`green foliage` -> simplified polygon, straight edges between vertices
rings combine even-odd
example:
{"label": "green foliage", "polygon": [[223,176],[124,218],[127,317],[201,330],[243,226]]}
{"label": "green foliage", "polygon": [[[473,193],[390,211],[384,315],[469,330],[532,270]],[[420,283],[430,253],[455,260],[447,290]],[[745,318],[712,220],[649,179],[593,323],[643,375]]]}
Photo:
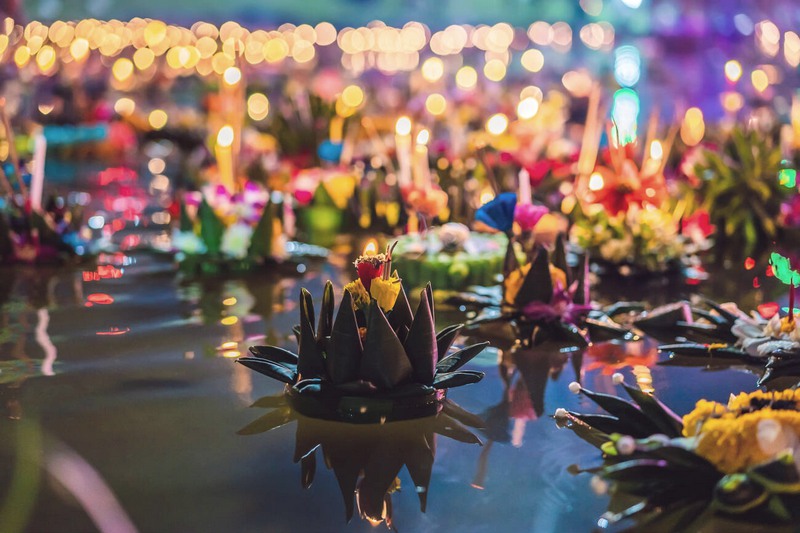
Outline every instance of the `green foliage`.
{"label": "green foliage", "polygon": [[777,222],[781,205],[791,192],[780,184],[778,177],[781,160],[780,149],[772,136],[756,131],[747,131],[736,127],[718,151],[705,150],[703,161],[697,165],[695,170],[701,181],[696,193],[687,196],[694,209],[703,208],[709,212],[712,223],[717,226],[719,244],[730,249],[741,249],[746,255],[777,237],[780,229]]}
{"label": "green foliage", "polygon": [[266,258],[271,256],[273,232],[274,206],[270,200],[265,207],[261,217],[253,233],[248,254],[251,258]]}
{"label": "green foliage", "polygon": [[223,223],[204,199],[200,205],[198,211],[198,217],[200,224],[200,234],[203,241],[206,245],[209,254],[215,255],[219,253],[225,228]]}

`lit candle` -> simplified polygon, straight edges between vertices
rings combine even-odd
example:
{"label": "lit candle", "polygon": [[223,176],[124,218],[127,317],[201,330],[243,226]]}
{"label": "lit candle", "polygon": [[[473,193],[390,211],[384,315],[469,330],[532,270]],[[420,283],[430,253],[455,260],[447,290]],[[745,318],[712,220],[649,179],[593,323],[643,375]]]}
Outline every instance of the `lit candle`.
{"label": "lit candle", "polygon": [[43,133],[40,132],[35,135],[34,140],[33,165],[31,176],[31,181],[30,196],[31,208],[35,211],[40,211],[42,207],[43,187],[45,168],[47,142]]}
{"label": "lit candle", "polygon": [[428,156],[428,149],[427,144],[430,137],[430,132],[423,128],[418,133],[416,139],[416,144],[414,154],[414,181],[416,186],[422,188],[426,189],[430,188],[431,182],[430,166]]}
{"label": "lit candle", "polygon": [[531,199],[531,195],[530,176],[528,171],[524,168],[520,170],[518,176],[519,184],[518,199],[518,203],[523,204],[530,204],[532,200]]}
{"label": "lit candle", "polygon": [[225,125],[219,130],[215,147],[215,152],[220,180],[220,183],[226,187],[230,191],[234,191],[234,165],[232,147],[234,140],[234,133],[233,128],[229,125]]}
{"label": "lit candle", "polygon": [[411,132],[412,126],[410,118],[403,116],[397,120],[395,127],[395,143],[398,162],[398,185],[402,187],[410,185],[411,181]]}
{"label": "lit candle", "polygon": [[343,133],[344,119],[338,114],[332,118],[330,124],[330,141],[334,143],[340,143],[343,137]]}

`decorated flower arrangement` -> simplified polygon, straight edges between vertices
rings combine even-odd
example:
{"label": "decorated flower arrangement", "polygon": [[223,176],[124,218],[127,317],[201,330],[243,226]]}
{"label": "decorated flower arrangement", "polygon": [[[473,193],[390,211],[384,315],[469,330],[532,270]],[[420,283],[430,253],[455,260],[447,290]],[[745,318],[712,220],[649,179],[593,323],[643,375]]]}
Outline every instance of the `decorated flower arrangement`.
{"label": "decorated flower arrangement", "polygon": [[672,353],[673,358],[685,358],[747,365],[764,371],[758,383],[762,384],[785,376],[800,377],[800,320],[796,319],[795,290],[800,283],[800,272],[791,268],[790,259],[773,252],[770,257],[771,268],[776,278],[789,286],[789,304],[786,314],[782,316],[777,306],[763,306],[749,315],[740,310],[734,303],[714,305],[715,314],[706,313],[701,322],[693,324],[692,318],[685,318],[688,305],[683,303],[684,317],[673,316],[665,325],[680,323],[684,331],[694,331],[695,335],[683,336],[695,341],[660,346],[661,351]]}
{"label": "decorated flower arrangement", "polygon": [[275,346],[257,346],[250,349],[254,357],[239,358],[239,363],[287,384],[286,393],[293,407],[307,416],[369,422],[425,416],[437,413],[447,388],[474,383],[482,379],[484,373],[459,369],[483,350],[488,343],[475,344],[449,353],[452,344],[462,326],[457,324],[435,333],[432,289],[430,283],[421,293],[417,311],[413,314],[397,272],[392,270],[392,248],[379,255],[374,245],[355,261],[358,278],[345,286],[343,298],[334,317],[334,289],[330,281],[326,284],[317,328],[311,294],[303,289],[300,299],[300,326],[296,328],[299,350],[296,354]]}
{"label": "decorated flower arrangement", "polygon": [[224,269],[243,270],[270,260],[282,260],[286,255],[286,239],[282,230],[281,220],[271,204],[268,191],[251,182],[247,182],[241,192],[234,193],[222,184],[205,186],[200,192],[186,194],[181,209],[180,226],[173,229],[171,245],[183,267],[191,272],[216,273]]}
{"label": "decorated flower arrangement", "polygon": [[424,233],[410,234],[400,237],[394,257],[399,269],[404,272],[404,281],[408,287],[421,287],[429,279],[438,290],[463,290],[472,285],[489,286],[496,284],[501,273],[508,239],[502,234],[489,235],[472,231],[465,225],[458,223],[448,223],[431,229]]}
{"label": "decorated flower arrangement", "polygon": [[784,236],[794,221],[792,215],[793,200],[797,195],[796,182],[789,177],[797,175],[795,170],[783,167],[781,149],[772,134],[752,129],[734,128],[717,149],[706,147],[684,166],[690,179],[683,193],[690,213],[701,208],[709,213],[711,222],[716,228],[716,240],[721,251],[749,254]]}
{"label": "decorated flower arrangement", "polygon": [[480,439],[467,427],[483,427],[483,420],[449,400],[443,402],[441,411],[437,415],[418,419],[385,424],[357,425],[309,418],[301,415],[287,404],[285,396],[261,398],[253,406],[273,409],[238,432],[243,436],[263,433],[297,420],[295,453],[293,461],[301,465],[301,484],[305,490],[313,484],[317,469],[317,457],[320,453],[324,463],[336,476],[344,503],[346,519],[349,523],[356,511],[361,518],[375,525],[385,522],[386,526],[394,529],[393,495],[403,490],[399,476],[401,469],[405,466],[414,485],[413,490],[418,496],[422,513],[426,511],[430,484],[436,452],[436,442],[439,436],[450,438],[469,444],[481,444]]}
{"label": "decorated flower arrangement", "polygon": [[572,211],[574,220],[570,233],[571,243],[590,256],[592,260],[606,266],[605,272],[625,275],[663,273],[677,270],[693,256],[711,247],[708,236],[714,229],[699,215],[689,220],[682,220],[683,210],[669,207],[667,187],[663,172],[667,154],[659,141],[652,141],[640,166],[634,160],[633,144],[609,147],[601,161],[592,172],[578,176],[575,186],[575,200],[571,199],[565,206],[577,203],[577,207]]}
{"label": "decorated flower arrangement", "polygon": [[329,168],[318,167],[299,171],[292,181],[291,185],[296,203],[299,229],[311,243],[322,245],[332,245],[337,235],[341,233],[347,221],[348,215],[352,210],[348,209],[355,193],[357,178],[354,171],[336,166]]}
{"label": "decorated flower arrangement", "polygon": [[670,530],[694,530],[711,516],[735,517],[739,520],[763,521],[793,523],[799,518],[797,502],[800,497],[800,468],[797,461],[800,430],[800,392],[793,390],[745,393],[731,397],[727,404],[700,399],[693,411],[680,418],[652,395],[625,384],[621,374],[614,374],[614,381],[623,386],[633,402],[611,395],[592,392],[573,382],[569,387],[603,408],[609,414],[585,414],[558,409],[555,415],[556,421],[603,451],[603,465],[587,470],[612,483],[614,498],[629,498],[624,510],[604,514],[604,521],[611,523],[632,517],[656,530],[661,526]]}

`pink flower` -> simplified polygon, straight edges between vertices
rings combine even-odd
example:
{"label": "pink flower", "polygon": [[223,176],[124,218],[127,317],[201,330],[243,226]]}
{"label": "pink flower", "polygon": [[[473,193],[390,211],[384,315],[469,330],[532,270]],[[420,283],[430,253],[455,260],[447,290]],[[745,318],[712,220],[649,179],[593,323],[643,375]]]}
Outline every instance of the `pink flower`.
{"label": "pink flower", "polygon": [[515,210],[514,215],[514,219],[523,231],[531,231],[543,216],[549,212],[548,208],[544,206],[531,204],[517,204]]}

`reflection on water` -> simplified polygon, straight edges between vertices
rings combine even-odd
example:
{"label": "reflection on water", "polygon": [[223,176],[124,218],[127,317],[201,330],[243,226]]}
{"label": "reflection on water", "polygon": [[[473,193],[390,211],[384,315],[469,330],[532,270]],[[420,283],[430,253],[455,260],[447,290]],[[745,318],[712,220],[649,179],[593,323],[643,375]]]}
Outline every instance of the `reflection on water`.
{"label": "reflection on water", "polygon": [[287,405],[284,395],[261,398],[254,406],[274,409],[238,432],[243,435],[253,435],[270,431],[297,420],[293,463],[300,463],[301,485],[308,490],[316,477],[318,449],[325,466],[334,473],[344,504],[346,521],[351,521],[357,506],[360,517],[372,525],[378,525],[384,522],[388,528],[394,530],[393,495],[403,489],[398,473],[405,467],[413,483],[412,490],[418,495],[421,512],[426,512],[430,484],[436,453],[438,435],[468,444],[480,444],[480,440],[464,425],[483,426],[482,420],[447,399],[439,415],[416,420],[378,424],[353,424],[312,419],[295,412]]}

